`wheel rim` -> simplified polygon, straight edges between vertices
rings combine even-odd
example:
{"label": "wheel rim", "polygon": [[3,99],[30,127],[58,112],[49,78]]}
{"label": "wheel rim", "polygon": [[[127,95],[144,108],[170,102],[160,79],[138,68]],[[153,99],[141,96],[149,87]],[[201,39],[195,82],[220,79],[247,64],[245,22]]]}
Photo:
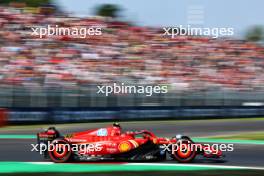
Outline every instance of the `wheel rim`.
{"label": "wheel rim", "polygon": [[54,157],[55,156],[58,158],[62,158],[66,156],[68,154],[69,150],[68,146],[64,144],[58,144],[58,146],[56,146],[55,150],[53,150]]}
{"label": "wheel rim", "polygon": [[181,141],[180,145],[178,142],[177,146],[178,146],[177,150],[172,153],[172,155],[177,161],[182,162],[189,162],[194,159],[196,155],[196,151],[193,151],[193,149],[191,145],[193,144],[192,142],[188,140],[189,141],[183,140],[185,141]]}
{"label": "wheel rim", "polygon": [[49,150],[49,155],[51,159],[55,162],[65,162],[70,158],[71,154],[71,152],[70,147],[68,142],[63,140],[55,140],[50,144],[53,144],[55,147],[51,150]]}
{"label": "wheel rim", "polygon": [[192,153],[191,149],[190,148],[188,145],[189,144],[181,144],[183,145],[179,148],[181,149],[178,149],[177,154],[182,158],[188,158]]}

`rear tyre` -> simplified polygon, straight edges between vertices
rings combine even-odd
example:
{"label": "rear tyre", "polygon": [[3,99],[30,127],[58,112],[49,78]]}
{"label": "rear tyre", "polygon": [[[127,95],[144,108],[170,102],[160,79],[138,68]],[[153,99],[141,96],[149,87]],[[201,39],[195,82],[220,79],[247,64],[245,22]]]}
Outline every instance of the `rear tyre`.
{"label": "rear tyre", "polygon": [[59,138],[52,141],[49,147],[49,149],[48,153],[50,158],[53,162],[60,163],[66,162],[70,160],[72,155],[71,149],[70,145],[66,140],[62,139]]}

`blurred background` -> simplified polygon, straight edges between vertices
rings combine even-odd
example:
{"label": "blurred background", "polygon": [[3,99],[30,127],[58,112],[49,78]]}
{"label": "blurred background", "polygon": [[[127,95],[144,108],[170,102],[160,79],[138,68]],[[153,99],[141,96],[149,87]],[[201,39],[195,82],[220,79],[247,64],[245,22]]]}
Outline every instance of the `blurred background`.
{"label": "blurred background", "polygon": [[[110,0],[112,1],[48,0],[1,0],[0,5],[0,105],[3,118],[11,123],[22,122],[66,122],[99,119],[170,118],[205,117],[262,116],[264,112],[264,50],[263,43],[264,37],[263,22],[264,14],[261,8],[264,4],[260,1],[229,2],[225,0],[220,2],[198,1],[164,1],[147,2]],[[97,25],[102,27],[102,36],[89,36],[85,39],[68,36],[47,36],[41,39],[31,34],[31,27],[44,27],[48,25],[57,25],[61,27],[92,26]],[[177,36],[173,39],[163,35],[163,27],[174,27],[187,24],[197,27],[219,27],[234,28],[234,36],[214,39],[207,36]],[[131,85],[154,85],[163,84],[168,85],[168,94],[153,94],[150,98],[143,94],[113,94],[109,96],[102,94],[97,94],[97,85],[107,85],[113,83],[125,83]]]}

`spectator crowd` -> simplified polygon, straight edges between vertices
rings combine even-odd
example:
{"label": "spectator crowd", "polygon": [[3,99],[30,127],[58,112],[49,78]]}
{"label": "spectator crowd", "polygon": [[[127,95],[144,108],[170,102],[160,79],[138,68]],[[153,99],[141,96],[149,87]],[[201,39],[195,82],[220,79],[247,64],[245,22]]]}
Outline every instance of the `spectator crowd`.
{"label": "spectator crowd", "polygon": [[[0,7],[0,85],[23,86],[33,88],[59,86],[71,88],[81,86],[123,82],[134,84],[166,84],[170,86],[170,91],[192,91],[213,89],[214,90],[234,90],[238,91],[251,90],[264,90],[264,49],[262,45],[241,40],[226,38],[215,39],[201,36],[178,36],[172,39],[163,35],[162,28],[158,28],[132,25],[127,23],[99,17],[89,17],[83,18],[62,14],[46,15],[28,12],[20,9],[9,7]],[[58,25],[62,27],[78,27],[83,26],[87,27],[98,26],[102,27],[102,35],[90,36],[83,38],[72,36],[48,36],[41,38],[32,34],[31,27],[44,27],[48,25]]]}

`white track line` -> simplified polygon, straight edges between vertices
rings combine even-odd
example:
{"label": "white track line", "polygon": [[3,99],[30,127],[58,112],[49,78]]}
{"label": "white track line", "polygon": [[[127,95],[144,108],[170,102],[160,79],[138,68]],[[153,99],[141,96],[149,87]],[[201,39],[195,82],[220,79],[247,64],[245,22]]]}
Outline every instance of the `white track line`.
{"label": "white track line", "polygon": [[[176,164],[168,163],[125,163],[120,165],[137,165],[154,166],[169,166],[173,167],[177,166],[182,167],[205,167],[219,169],[241,169],[258,170],[264,170],[264,167],[258,167],[240,166],[236,166],[218,165],[214,165],[196,164],[184,164],[174,163]],[[51,165],[56,163],[50,162],[26,162],[24,163],[36,164]],[[73,163],[66,163],[69,164],[75,164]],[[90,163],[86,163],[84,164],[88,164]],[[92,163],[90,164],[94,164],[96,163]],[[108,163],[111,164],[113,163]],[[76,164],[78,164],[77,162]],[[100,164],[99,162],[98,164]]]}
{"label": "white track line", "polygon": [[26,162],[24,163],[36,164],[49,165],[56,164],[52,162]]}
{"label": "white track line", "polygon": [[142,165],[159,166],[175,166],[184,167],[188,166],[193,167],[206,167],[211,168],[228,169],[249,169],[260,170],[264,170],[264,167],[256,167],[240,166],[235,166],[219,165],[213,165],[197,164],[182,164],[174,163],[176,164],[164,163],[165,164],[161,163],[129,163],[125,165]]}

